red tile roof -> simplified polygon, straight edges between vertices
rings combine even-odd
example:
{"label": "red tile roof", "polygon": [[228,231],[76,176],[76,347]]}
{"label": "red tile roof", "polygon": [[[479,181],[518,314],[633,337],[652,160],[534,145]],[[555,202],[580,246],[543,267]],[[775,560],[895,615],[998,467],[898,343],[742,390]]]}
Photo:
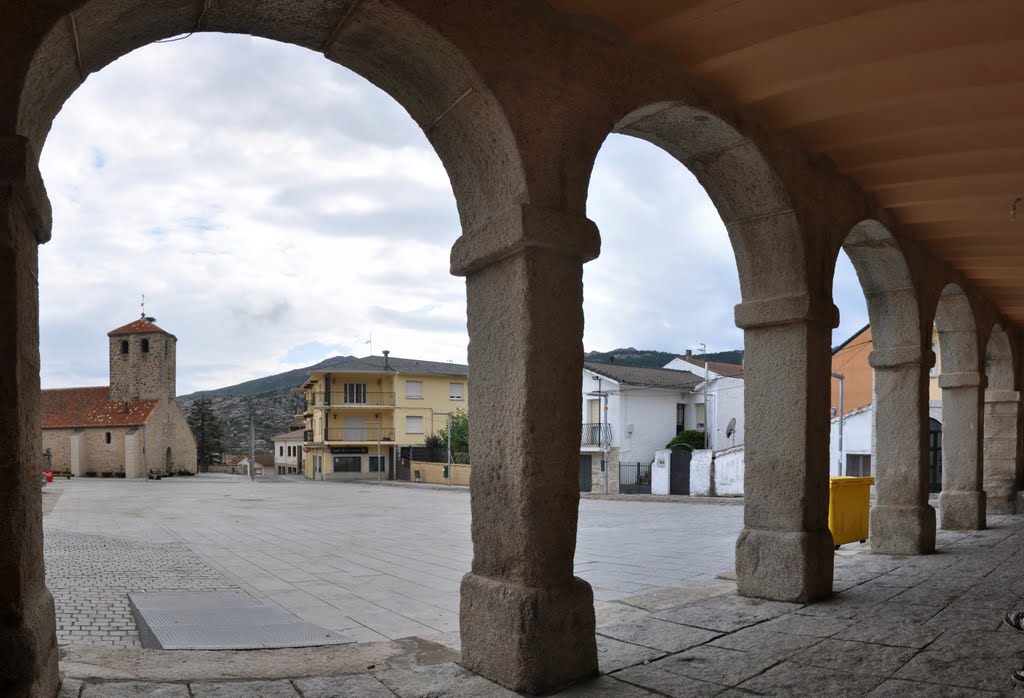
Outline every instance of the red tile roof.
{"label": "red tile roof", "polygon": [[145,424],[159,404],[159,400],[146,400],[130,402],[110,402],[109,397],[109,386],[42,390],[41,395],[42,419],[42,428],[116,427],[121,426],[140,426]]}
{"label": "red tile roof", "polygon": [[154,321],[154,318],[142,317],[128,324],[124,325],[109,332],[107,336],[113,336],[143,333],[161,333],[174,337],[170,333],[157,326]]}

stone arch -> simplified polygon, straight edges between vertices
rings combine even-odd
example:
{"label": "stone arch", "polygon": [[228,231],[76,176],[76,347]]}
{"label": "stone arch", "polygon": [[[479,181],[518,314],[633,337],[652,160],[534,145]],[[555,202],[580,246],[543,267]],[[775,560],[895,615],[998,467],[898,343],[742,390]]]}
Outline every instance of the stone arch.
{"label": "stone arch", "polygon": [[858,223],[850,231],[842,245],[853,265],[866,299],[872,332],[873,347],[885,349],[898,346],[919,347],[921,342],[918,299],[914,281],[905,257],[895,237],[880,221],[869,219]]}
{"label": "stone arch", "polygon": [[[744,330],[745,403],[745,526],[737,541],[736,565],[738,590],[743,595],[806,603],[832,594],[833,542],[827,526],[828,494],[828,349],[834,314],[829,296],[810,284],[805,240],[791,195],[778,171],[755,140],[723,116],[685,101],[651,101],[627,111],[615,121],[611,131],[639,138],[661,148],[690,170],[707,192],[727,229],[737,266],[742,301],[735,309],[736,325]],[[788,573],[783,574],[768,560],[786,560]]]}
{"label": "stone arch", "polygon": [[986,496],[983,487],[983,461],[982,448],[984,428],[983,411],[985,376],[979,358],[979,334],[975,315],[969,298],[960,285],[952,281],[944,287],[939,297],[934,317],[939,339],[940,368],[939,385],[942,390],[943,425],[942,438],[943,467],[942,472],[942,490],[939,501],[942,528],[950,530],[978,530],[986,528]]}
{"label": "stone arch", "polygon": [[1018,384],[1016,374],[1014,356],[1008,334],[1001,324],[995,324],[991,330],[987,344],[985,355],[985,373],[987,380],[986,389],[990,391],[1012,391],[1016,389]]}
{"label": "stone arch", "polygon": [[1021,472],[1021,463],[1018,455],[1020,442],[1020,400],[1013,347],[1008,334],[1001,323],[993,326],[988,339],[985,354],[985,370],[986,382],[984,411],[983,476],[987,512],[995,514],[1016,514],[1020,508],[1017,501]]}
{"label": "stone arch", "polygon": [[357,2],[350,0],[273,0],[263,3],[168,0],[64,0],[36,12],[53,14],[36,22],[50,26],[32,51],[12,115],[0,113],[0,130],[26,137],[33,161],[37,159],[56,113],[87,76],[122,56],[152,42],[196,31],[249,34],[309,48],[368,79],[398,101],[421,127],[448,171],[464,231],[475,230],[492,216],[495,208],[527,202],[527,184],[516,140],[500,105],[468,58],[447,38],[395,1]]}
{"label": "stone arch", "polygon": [[889,554],[914,554],[934,552],[936,533],[935,510],[928,504],[930,424],[927,405],[928,371],[931,365],[931,352],[923,346],[917,290],[903,251],[890,231],[877,220],[869,219],[857,223],[848,234],[842,246],[852,262],[867,302],[873,346],[868,360],[873,369],[873,425],[872,454],[876,501],[870,512],[870,538],[873,552]]}
{"label": "stone arch", "polygon": [[955,282],[951,282],[944,287],[939,297],[934,314],[934,324],[939,337],[939,357],[941,374],[972,372],[977,373],[982,368],[979,363],[978,348],[978,331],[973,310],[969,299],[962,287]]}
{"label": "stone arch", "polygon": [[778,174],[755,143],[718,115],[682,102],[657,102],[635,109],[617,122],[612,131],[645,140],[663,149],[690,170],[709,195],[727,229],[738,269],[743,302],[790,298],[790,303],[807,304],[806,264],[800,228],[789,194]]}

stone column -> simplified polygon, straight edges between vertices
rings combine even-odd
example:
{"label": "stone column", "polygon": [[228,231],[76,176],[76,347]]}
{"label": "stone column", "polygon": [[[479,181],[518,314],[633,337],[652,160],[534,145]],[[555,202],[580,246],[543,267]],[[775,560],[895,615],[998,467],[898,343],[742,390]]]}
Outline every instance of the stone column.
{"label": "stone column", "polygon": [[1018,391],[998,390],[986,390],[984,407],[983,478],[987,512],[994,514],[1017,514],[1017,481],[1018,427],[1020,412],[1020,395]]}
{"label": "stone column", "polygon": [[550,691],[598,672],[593,597],[590,585],[573,575],[579,501],[578,476],[583,317],[582,302],[582,263],[598,256],[599,238],[596,227],[585,217],[519,204],[498,214],[483,228],[465,232],[452,249],[452,273],[467,277],[470,379],[475,393],[471,434],[474,463],[471,494],[473,555],[472,571],[462,579],[460,620],[463,666],[515,690],[533,694]]}
{"label": "stone column", "polygon": [[796,602],[809,602],[831,595],[834,546],[828,526],[829,365],[832,307],[818,307],[805,295],[742,303],[736,307],[736,324],[745,330],[745,424],[744,526],[736,545],[737,586],[741,595]]}
{"label": "stone column", "polygon": [[4,326],[0,336],[0,694],[23,696],[55,696],[59,682],[54,606],[44,582],[40,484],[42,451],[39,404],[38,265],[37,247],[49,234],[49,209],[34,155],[23,137],[0,137],[0,325]]}
{"label": "stone column", "polygon": [[986,526],[986,497],[983,489],[982,450],[982,408],[984,388],[984,376],[976,372],[956,372],[939,375],[939,385],[942,390],[943,424],[942,439],[943,466],[942,473],[942,490],[939,500],[941,527],[946,530],[983,530]]}
{"label": "stone column", "polygon": [[934,508],[928,504],[929,474],[928,430],[928,373],[931,363],[922,361],[922,349],[916,345],[876,349],[869,355],[869,362],[874,370],[874,420],[875,445],[874,453],[876,502],[870,512],[870,533],[872,552],[886,554],[918,554],[935,552],[936,516]]}

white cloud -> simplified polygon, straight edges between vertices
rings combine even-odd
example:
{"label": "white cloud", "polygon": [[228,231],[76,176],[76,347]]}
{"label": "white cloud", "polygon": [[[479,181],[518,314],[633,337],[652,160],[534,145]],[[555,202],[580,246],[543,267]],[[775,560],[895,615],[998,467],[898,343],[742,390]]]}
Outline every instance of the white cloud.
{"label": "white cloud", "polygon": [[[251,37],[198,34],[185,41],[142,48],[92,76],[65,104],[46,143],[41,165],[54,210],[54,240],[41,248],[41,344],[44,387],[104,383],[107,379],[105,332],[135,317],[141,292],[147,295],[147,311],[179,338],[179,392],[209,389],[305,365],[332,353],[364,354],[372,331],[374,350],[431,360],[466,360],[465,282],[448,274],[449,251],[460,230],[448,176],[420,130],[396,102],[361,78],[309,51]],[[585,267],[586,348],[609,349],[625,345],[680,350],[704,340],[714,350],[738,347],[743,338],[732,322],[732,308],[739,298],[736,270],[724,227],[702,189],[684,167],[651,145],[613,136],[600,153],[591,188],[589,214],[603,230],[603,255]]]}

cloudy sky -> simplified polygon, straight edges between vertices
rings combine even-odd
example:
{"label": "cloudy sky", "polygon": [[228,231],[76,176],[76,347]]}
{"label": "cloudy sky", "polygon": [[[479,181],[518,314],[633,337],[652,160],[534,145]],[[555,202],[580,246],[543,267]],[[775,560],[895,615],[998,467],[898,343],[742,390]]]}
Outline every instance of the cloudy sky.
{"label": "cloudy sky", "polygon": [[[336,354],[366,354],[387,348],[396,356],[463,362],[467,354],[464,280],[448,275],[448,253],[460,230],[448,176],[416,124],[391,98],[356,75],[304,49],[248,37],[207,34],[139,49],[90,77],[58,114],[40,163],[54,209],[53,240],[42,247],[40,264],[42,379],[44,388],[107,383],[106,332],[137,317],[143,292],[147,312],[178,337],[178,393],[214,388],[307,365]],[[706,194],[686,169],[652,145],[615,135],[600,152],[591,184],[589,214],[602,230],[603,256],[585,267],[586,349],[601,350],[630,346],[680,352],[705,342],[711,351],[739,348],[743,339],[731,316],[740,296],[735,265],[723,225]],[[841,258],[834,291],[844,322],[833,336],[836,344],[867,322],[864,302],[849,262]]]}

